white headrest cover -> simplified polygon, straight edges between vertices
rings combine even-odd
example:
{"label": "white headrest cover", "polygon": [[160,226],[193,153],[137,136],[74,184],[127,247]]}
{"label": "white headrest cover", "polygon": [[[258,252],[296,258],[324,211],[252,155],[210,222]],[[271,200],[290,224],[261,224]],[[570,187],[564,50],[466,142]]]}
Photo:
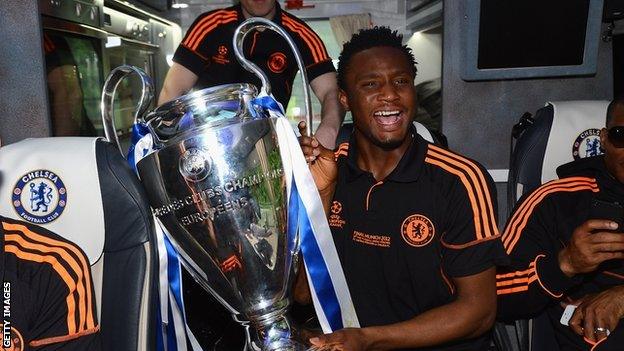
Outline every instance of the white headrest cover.
{"label": "white headrest cover", "polygon": [[89,258],[91,264],[95,263],[101,255],[104,247],[105,230],[101,194],[95,154],[96,138],[67,137],[29,139],[0,148],[0,212],[3,216],[27,221],[41,226],[58,234],[79,245]]}
{"label": "white headrest cover", "polygon": [[544,156],[542,171],[542,183],[558,178],[556,168],[561,165],[572,161],[576,159],[601,154],[599,136],[600,129],[605,126],[606,112],[609,101],[568,101],[564,102],[549,102],[553,107],[553,120]]}

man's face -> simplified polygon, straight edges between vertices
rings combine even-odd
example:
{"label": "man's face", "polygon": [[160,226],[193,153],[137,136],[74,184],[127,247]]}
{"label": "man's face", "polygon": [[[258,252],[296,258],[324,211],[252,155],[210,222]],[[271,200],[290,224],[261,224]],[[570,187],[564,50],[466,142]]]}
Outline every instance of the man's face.
{"label": "man's face", "polygon": [[363,138],[358,138],[358,142],[362,141],[369,142],[385,150],[392,150],[408,142],[408,130],[416,110],[416,100],[413,82],[413,70],[407,57],[400,49],[388,47],[374,47],[355,54],[351,59],[345,77],[345,85],[346,91],[341,90],[339,95],[340,101],[344,107],[352,112],[356,134],[359,132]]}
{"label": "man's face", "polygon": [[276,0],[240,0],[243,11],[246,18],[253,17],[264,17],[270,19],[272,18],[275,12],[275,6]]}
{"label": "man's face", "polygon": [[605,164],[610,174],[616,178],[619,182],[624,183],[624,148],[617,148],[608,136],[608,129],[617,126],[624,126],[624,104],[619,104],[614,107],[612,119],[607,127],[602,129],[600,134],[601,144],[605,152]]}

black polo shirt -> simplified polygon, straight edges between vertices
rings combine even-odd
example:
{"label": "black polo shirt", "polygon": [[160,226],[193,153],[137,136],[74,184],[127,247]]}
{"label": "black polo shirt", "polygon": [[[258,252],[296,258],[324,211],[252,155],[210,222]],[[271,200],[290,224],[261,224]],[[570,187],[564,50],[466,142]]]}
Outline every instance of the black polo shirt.
{"label": "black polo shirt", "polygon": [[[329,223],[361,326],[385,325],[408,320],[426,311],[453,302],[456,291],[450,278],[474,275],[506,260],[495,222],[496,215],[495,190],[491,179],[479,164],[474,161],[430,144],[414,133],[413,141],[396,167],[386,179],[377,182],[370,173],[363,171],[358,167],[355,140],[352,135],[350,143],[340,145],[336,153],[338,164],[338,182],[330,212]],[[434,348],[430,350],[485,350],[489,342],[489,335]]]}
{"label": "black polo shirt", "polygon": [[36,225],[0,217],[0,273],[3,277],[2,298],[2,340],[0,350],[92,350],[97,351],[101,349],[101,341],[95,306],[95,296],[91,278],[88,258],[77,246],[61,237]]}
{"label": "black polo shirt", "polygon": [[[195,88],[199,89],[212,86],[233,83],[250,82],[260,88],[260,80],[253,74],[245,70],[238,62],[234,54],[232,42],[236,27],[245,20],[240,4],[228,8],[207,12],[199,16],[188,30],[174,56],[173,60],[189,69],[199,77]],[[294,55],[285,40],[278,34],[271,30],[251,33],[247,36],[244,46],[244,55],[258,66],[267,76],[272,87],[272,93],[286,109],[292,90],[292,83],[298,70]],[[292,37],[300,52],[310,81],[321,75],[335,70],[325,47],[318,35],[301,20],[285,11],[284,12],[276,1],[276,13],[272,21],[281,27]]]}

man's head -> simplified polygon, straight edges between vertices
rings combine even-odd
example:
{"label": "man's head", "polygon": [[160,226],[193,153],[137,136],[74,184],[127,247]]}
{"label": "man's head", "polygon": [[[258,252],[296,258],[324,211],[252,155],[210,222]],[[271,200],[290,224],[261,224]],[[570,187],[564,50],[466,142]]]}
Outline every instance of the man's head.
{"label": "man's head", "polygon": [[357,140],[364,140],[384,149],[391,150],[409,142],[408,132],[416,111],[416,99],[413,83],[416,73],[415,60],[410,48],[402,44],[402,36],[386,27],[375,27],[375,28],[363,30],[353,36],[351,40],[345,44],[339,59],[338,73],[339,99],[344,108],[352,112]]}
{"label": "man's head", "polygon": [[272,19],[275,13],[276,7],[276,0],[240,0],[240,2],[245,18],[256,17],[263,17],[268,19]]}
{"label": "man's head", "polygon": [[606,120],[606,128],[601,129],[600,137],[601,145],[605,152],[605,163],[607,168],[611,175],[615,177],[619,182],[624,183],[624,96],[623,96],[612,101],[608,106]]}

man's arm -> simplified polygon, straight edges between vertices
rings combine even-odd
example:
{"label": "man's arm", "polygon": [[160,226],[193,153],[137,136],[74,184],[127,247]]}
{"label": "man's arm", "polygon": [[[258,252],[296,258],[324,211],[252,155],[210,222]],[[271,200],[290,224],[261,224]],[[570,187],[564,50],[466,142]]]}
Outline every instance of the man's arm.
{"label": "man's arm", "polygon": [[334,149],[339,129],[345,116],[345,112],[338,100],[338,90],[336,76],[336,72],[327,72],[317,77],[310,82],[313,91],[321,103],[322,108],[321,112],[322,120],[315,134],[316,139],[324,146],[329,149]]}
{"label": "man's arm", "polygon": [[313,344],[318,345],[335,342],[343,344],[345,350],[386,350],[422,347],[442,344],[457,340],[477,337],[490,329],[494,322],[496,311],[495,268],[493,267],[482,272],[469,276],[452,279],[457,289],[457,296],[456,300],[448,304],[427,311],[407,321],[384,326],[377,326],[358,329],[354,328],[340,330],[331,334],[320,336],[311,340]]}
{"label": "man's arm", "polygon": [[198,76],[189,69],[178,63],[174,62],[167,74],[161,91],[158,98],[158,106],[159,106],[180,96],[185,94],[190,91],[198,80]]}
{"label": "man's arm", "polygon": [[[594,270],[601,262],[623,256],[624,236],[604,231],[613,228],[610,221],[602,220],[589,220],[577,227],[572,234],[570,241],[564,245],[557,224],[558,218],[554,212],[556,201],[571,201],[567,198],[559,198],[551,192],[550,198],[544,198],[543,193],[553,187],[545,184],[523,199],[516,208],[507,224],[502,238],[505,248],[511,259],[512,265],[499,270],[497,277],[498,311],[500,318],[507,320],[533,317],[544,309],[548,304],[561,298],[571,288],[581,283],[583,274]],[[557,184],[569,184],[569,180],[562,180]],[[579,183],[578,187],[582,188],[585,183]],[[589,182],[586,186],[590,188]]]}

